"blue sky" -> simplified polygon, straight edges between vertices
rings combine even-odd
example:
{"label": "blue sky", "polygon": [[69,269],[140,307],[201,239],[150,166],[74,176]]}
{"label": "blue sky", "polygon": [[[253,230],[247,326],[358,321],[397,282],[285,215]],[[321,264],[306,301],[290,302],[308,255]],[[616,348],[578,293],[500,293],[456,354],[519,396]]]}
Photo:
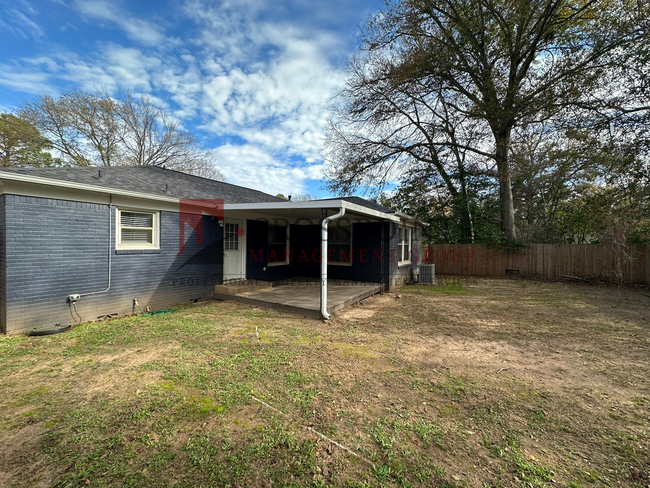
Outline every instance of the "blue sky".
{"label": "blue sky", "polygon": [[323,166],[319,151],[331,96],[344,85],[346,64],[359,43],[360,26],[384,4],[377,0],[306,0],[146,1],[72,0],[3,0],[0,4],[0,111],[9,111],[41,94],[55,95],[71,89],[104,90],[116,95],[128,90],[135,94],[148,94],[184,123],[207,146],[216,150],[217,164],[230,182],[274,193],[328,195],[321,190]]}

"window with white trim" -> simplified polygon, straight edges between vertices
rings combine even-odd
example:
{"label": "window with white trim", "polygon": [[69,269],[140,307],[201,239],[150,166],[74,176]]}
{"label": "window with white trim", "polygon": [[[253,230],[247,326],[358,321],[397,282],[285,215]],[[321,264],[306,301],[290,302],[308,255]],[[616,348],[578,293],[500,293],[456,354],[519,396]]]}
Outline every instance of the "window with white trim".
{"label": "window with white trim", "polygon": [[399,229],[398,248],[398,252],[399,264],[405,264],[410,263],[411,240],[411,236],[412,232],[410,227],[400,226]]}
{"label": "window with white trim", "polygon": [[117,244],[117,249],[138,250],[155,249],[159,249],[159,212],[147,212],[118,209]]}
{"label": "window with white trim", "polygon": [[352,260],[352,226],[336,221],[330,224],[328,230],[328,262],[336,264],[351,264]]}
{"label": "window with white trim", "polygon": [[239,223],[225,223],[224,239],[224,250],[238,250],[239,244]]}
{"label": "window with white trim", "polygon": [[272,265],[289,264],[289,236],[287,227],[278,225],[273,225],[269,224],[268,229],[268,257],[267,259],[268,265]]}

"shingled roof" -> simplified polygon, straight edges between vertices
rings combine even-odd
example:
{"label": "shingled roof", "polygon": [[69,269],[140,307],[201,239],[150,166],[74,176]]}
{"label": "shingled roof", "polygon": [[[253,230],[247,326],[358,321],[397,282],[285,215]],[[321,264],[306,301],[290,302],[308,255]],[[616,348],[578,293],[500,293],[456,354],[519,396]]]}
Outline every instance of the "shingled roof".
{"label": "shingled roof", "polygon": [[286,201],[270,194],[236,185],[190,175],[175,171],[152,166],[121,166],[117,167],[83,167],[61,168],[0,168],[0,179],[3,172],[17,173],[37,177],[94,186],[105,189],[115,189],[159,196],[175,197],[181,199],[223,199],[225,203],[246,203],[279,202]]}
{"label": "shingled roof", "polygon": [[[271,203],[275,202],[290,203],[285,200],[263,192],[240,186],[187,174],[154,166],[131,166],[97,167],[41,168],[0,168],[0,180],[3,173],[11,173],[91,186],[107,190],[113,189],[151,195],[185,199],[223,199],[225,204],[264,203]],[[344,200],[372,210],[390,214],[397,214],[394,210],[358,196],[347,196],[315,200],[324,202],[336,200]],[[294,206],[298,202],[292,202]],[[404,213],[399,215],[405,217]]]}

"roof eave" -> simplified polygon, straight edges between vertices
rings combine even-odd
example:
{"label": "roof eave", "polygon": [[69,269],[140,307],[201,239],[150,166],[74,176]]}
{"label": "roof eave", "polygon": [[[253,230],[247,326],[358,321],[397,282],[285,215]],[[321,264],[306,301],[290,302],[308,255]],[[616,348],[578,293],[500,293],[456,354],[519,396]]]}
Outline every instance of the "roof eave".
{"label": "roof eave", "polygon": [[412,222],[417,224],[421,226],[426,226],[430,225],[426,223],[421,221],[415,217],[409,215],[402,212],[396,212],[395,215],[396,215],[402,220],[404,220],[408,222]]}
{"label": "roof eave", "polygon": [[[323,201],[316,200],[301,202],[266,202],[244,203],[224,203],[224,210],[275,210],[298,209],[341,208],[357,213],[391,221],[399,221],[399,217],[394,214],[390,214],[372,209],[343,200],[328,200],[326,205]],[[0,172],[0,181],[13,181],[83,191],[95,192],[104,194],[117,195],[134,198],[180,204],[181,199],[174,197],[144,193],[98,186],[34,176],[18,173]],[[191,199],[184,199],[184,203],[191,204]],[[205,206],[205,201],[203,200],[196,205]]]}
{"label": "roof eave", "polygon": [[107,194],[127,196],[128,197],[168,202],[177,203],[181,200],[178,198],[131,191],[72,182],[28,175],[17,173],[0,172],[0,181],[4,180],[43,185],[83,191],[89,191]]}
{"label": "roof eave", "polygon": [[319,209],[326,208],[337,209],[344,208],[349,211],[381,219],[398,222],[399,218],[392,214],[378,211],[340,199],[333,200],[315,200],[300,202],[268,202],[252,203],[224,204],[224,210],[252,210],[292,210]]}

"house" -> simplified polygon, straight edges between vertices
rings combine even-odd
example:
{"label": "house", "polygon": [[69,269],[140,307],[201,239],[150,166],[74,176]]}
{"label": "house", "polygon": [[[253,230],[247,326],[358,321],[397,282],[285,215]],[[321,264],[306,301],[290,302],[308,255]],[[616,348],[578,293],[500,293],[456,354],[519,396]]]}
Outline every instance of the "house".
{"label": "house", "polygon": [[137,312],[139,308],[153,310],[209,298],[215,286],[233,280],[272,282],[306,277],[319,280],[323,316],[327,318],[327,283],[337,279],[376,283],[388,291],[414,275],[421,252],[421,224],[416,220],[359,197],[338,198],[301,202],[289,202],[259,191],[155,167],[136,167],[0,169],[0,323],[2,333],[13,334],[57,324],[70,324]]}

